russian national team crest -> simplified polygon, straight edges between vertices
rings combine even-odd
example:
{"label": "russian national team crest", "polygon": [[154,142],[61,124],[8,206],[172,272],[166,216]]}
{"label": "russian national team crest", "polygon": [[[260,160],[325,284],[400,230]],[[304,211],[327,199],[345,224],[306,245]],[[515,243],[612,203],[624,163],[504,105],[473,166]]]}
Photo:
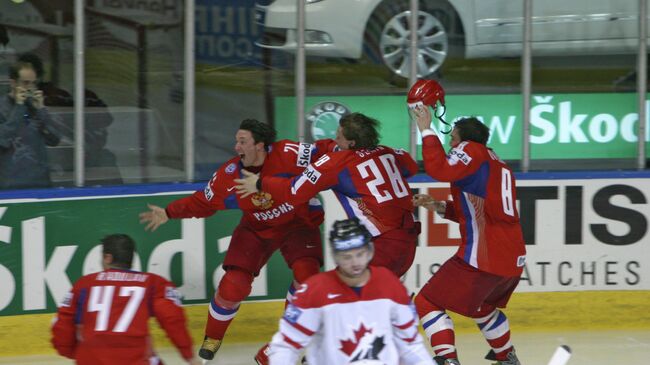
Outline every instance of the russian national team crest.
{"label": "russian national team crest", "polygon": [[253,204],[258,208],[264,210],[268,209],[272,206],[274,202],[272,198],[271,194],[262,191],[252,195],[251,199]]}
{"label": "russian national team crest", "polygon": [[314,140],[326,138],[330,138],[334,139],[336,137],[336,133],[341,117],[351,112],[347,106],[341,103],[334,101],[327,101],[325,102],[321,102],[313,106],[311,110],[307,113],[306,120],[311,131],[311,134]]}

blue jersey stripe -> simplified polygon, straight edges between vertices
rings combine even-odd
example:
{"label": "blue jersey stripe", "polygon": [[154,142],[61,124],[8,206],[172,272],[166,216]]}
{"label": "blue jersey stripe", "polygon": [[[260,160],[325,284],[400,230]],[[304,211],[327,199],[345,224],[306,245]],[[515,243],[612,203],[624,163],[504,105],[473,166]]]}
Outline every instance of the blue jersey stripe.
{"label": "blue jersey stripe", "polygon": [[228,209],[239,209],[238,201],[237,201],[235,193],[230,195],[228,195],[224,200],[224,204],[227,210]]}
{"label": "blue jersey stripe", "polygon": [[353,210],[347,198],[344,194],[335,191],[335,194],[337,198],[341,204],[346,213],[348,217],[354,217],[355,215]]}
{"label": "blue jersey stripe", "polygon": [[454,182],[453,185],[459,187],[463,191],[480,197],[485,198],[487,194],[487,188],[489,176],[489,162],[485,161],[481,165],[478,170],[474,173]]}
{"label": "blue jersey stripe", "polygon": [[345,167],[338,175],[338,184],[331,187],[333,191],[339,192],[351,198],[357,198],[361,196],[358,192],[354,184],[349,170]]}
{"label": "blue jersey stripe", "polygon": [[86,301],[87,295],[87,288],[86,290],[85,288],[80,290],[79,296],[77,299],[74,321],[75,324],[81,324],[83,320],[83,316],[84,306]]}

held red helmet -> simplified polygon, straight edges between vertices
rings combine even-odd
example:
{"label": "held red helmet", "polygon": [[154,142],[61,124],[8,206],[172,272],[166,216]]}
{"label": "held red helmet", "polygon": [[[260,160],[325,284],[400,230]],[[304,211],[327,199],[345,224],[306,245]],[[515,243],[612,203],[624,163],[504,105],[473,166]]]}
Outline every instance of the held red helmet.
{"label": "held red helmet", "polygon": [[444,90],[440,84],[433,80],[428,80],[420,79],[411,87],[407,96],[407,102],[409,110],[409,114],[412,120],[416,119],[415,115],[413,114],[418,106],[422,106],[431,107],[433,110],[433,115],[444,124],[449,127],[449,129],[441,132],[447,135],[451,130],[451,126],[443,118],[446,111],[445,100],[444,101],[445,94]]}
{"label": "held red helmet", "polygon": [[421,103],[427,106],[430,106],[436,110],[438,102],[444,107],[445,106],[445,102],[444,98],[445,94],[444,90],[440,84],[434,80],[429,80],[419,79],[410,89],[407,98],[407,102],[410,108],[416,104]]}

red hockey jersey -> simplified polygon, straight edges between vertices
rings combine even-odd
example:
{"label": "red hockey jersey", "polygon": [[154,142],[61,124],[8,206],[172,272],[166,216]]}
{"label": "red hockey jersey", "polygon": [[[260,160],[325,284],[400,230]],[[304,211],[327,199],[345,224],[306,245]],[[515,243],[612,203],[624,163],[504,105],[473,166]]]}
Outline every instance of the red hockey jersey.
{"label": "red hockey jersey", "polygon": [[371,278],[358,292],[341,281],[335,270],[329,271],[312,276],[296,291],[294,299],[286,309],[278,331],[274,336],[270,345],[270,365],[294,364],[301,349],[307,347],[307,363],[311,365],[331,365],[359,363],[397,365],[433,365],[434,363],[423,343],[418,331],[418,317],[406,289],[395,275],[384,267],[371,267]]}
{"label": "red hockey jersey", "polygon": [[287,201],[292,204],[299,204],[307,201],[321,191],[330,189],[334,191],[349,217],[357,216],[374,236],[402,227],[406,214],[410,220],[413,212],[412,195],[406,178],[417,173],[418,166],[411,156],[403,150],[397,150],[384,146],[379,146],[373,149],[347,150],[327,153],[306,168],[301,175],[292,179],[266,178],[262,179],[262,190],[268,192],[282,201]]}
{"label": "red hockey jersey", "polygon": [[493,151],[482,144],[471,141],[465,141],[453,148],[446,154],[440,141],[433,131],[427,130],[422,133],[423,141],[423,154],[425,169],[428,175],[438,180],[451,182],[452,201],[447,202],[445,218],[458,222],[460,227],[462,242],[456,255],[472,266],[487,272],[503,276],[520,276],[525,262],[525,246],[516,203],[515,177],[512,171]]}
{"label": "red hockey jersey", "polygon": [[[170,218],[208,217],[219,210],[230,209],[241,209],[243,213],[242,219],[249,223],[260,237],[267,239],[276,238],[285,234],[288,230],[305,226],[316,227],[322,223],[324,215],[322,207],[318,199],[306,200],[298,204],[290,202],[269,192],[263,191],[244,198],[237,194],[234,179],[242,178],[241,171],[243,166],[238,155],[220,167],[208,183],[203,191],[198,191],[187,197],[174,201],[167,206],[166,211]],[[332,139],[318,141],[313,144],[307,143],[301,143],[285,140],[279,141],[272,144],[260,172],[261,177],[271,176],[290,177],[300,174],[311,162],[325,153],[334,149],[336,145]]]}
{"label": "red hockey jersey", "polygon": [[180,302],[180,295],[173,284],[162,277],[155,274],[125,270],[112,269],[84,276],[77,281],[62,303],[52,327],[52,342],[56,350],[63,356],[76,359],[77,364],[112,365],[142,365],[149,364],[149,358],[153,355],[148,324],[149,318],[154,316],[186,360],[193,357],[192,341],[186,326],[186,318]]}

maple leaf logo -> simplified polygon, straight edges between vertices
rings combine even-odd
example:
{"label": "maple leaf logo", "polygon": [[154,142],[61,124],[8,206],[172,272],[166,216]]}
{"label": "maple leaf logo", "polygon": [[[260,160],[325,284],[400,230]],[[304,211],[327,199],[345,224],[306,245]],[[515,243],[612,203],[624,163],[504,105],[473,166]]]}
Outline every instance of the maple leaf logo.
{"label": "maple leaf logo", "polygon": [[372,333],[372,329],[367,329],[362,322],[359,329],[353,331],[354,338],[348,340],[348,339],[340,341],[341,345],[340,350],[346,354],[347,356],[351,356],[357,347],[359,343],[359,341],[364,335],[368,333]]}

